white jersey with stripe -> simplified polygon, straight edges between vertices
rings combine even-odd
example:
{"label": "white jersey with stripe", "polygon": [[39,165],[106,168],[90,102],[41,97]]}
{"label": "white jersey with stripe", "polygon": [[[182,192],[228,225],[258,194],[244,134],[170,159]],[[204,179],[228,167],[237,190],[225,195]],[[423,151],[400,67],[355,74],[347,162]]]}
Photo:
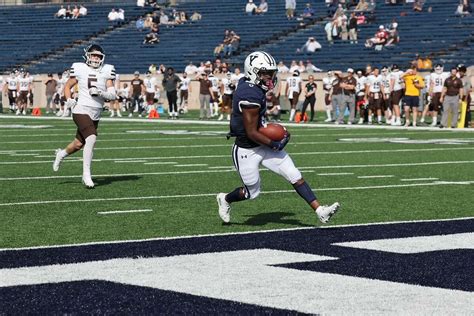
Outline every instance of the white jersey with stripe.
{"label": "white jersey with stripe", "polygon": [[9,77],[6,79],[6,83],[8,87],[8,90],[12,90],[16,91],[17,90],[18,78],[14,77]]}
{"label": "white jersey with stripe", "polygon": [[232,80],[227,78],[224,78],[223,77],[222,82],[224,89],[224,94],[229,95],[231,95],[233,93],[233,89],[230,88],[231,83],[232,85]]}
{"label": "white jersey with stripe", "polygon": [[391,79],[394,82],[393,91],[398,91],[403,89],[404,87],[404,81],[401,76],[403,75],[403,71],[399,70],[397,71],[395,71],[390,74]]}
{"label": "white jersey with stripe", "polygon": [[215,92],[219,92],[219,81],[220,79],[214,76],[210,76],[209,79],[211,82],[211,90]]}
{"label": "white jersey with stripe", "polygon": [[381,91],[382,81],[382,76],[380,75],[376,76],[374,75],[369,75],[367,78],[367,83],[365,84],[369,86],[369,92],[376,93]]}
{"label": "white jersey with stripe", "polygon": [[295,77],[291,76],[293,77],[288,77],[286,80],[288,87],[288,92],[290,96],[291,96],[293,92],[299,93],[301,92],[300,89],[301,78],[299,77]]}
{"label": "white jersey with stripe", "polygon": [[146,90],[147,93],[156,93],[157,89],[157,82],[156,78],[152,77],[150,77],[144,79],[144,83]]}
{"label": "white jersey with stripe", "polygon": [[385,94],[389,94],[390,92],[390,78],[391,78],[390,74],[386,74],[388,75],[382,75],[382,82]]}
{"label": "white jersey with stripe", "polygon": [[30,79],[27,77],[20,77],[18,80],[19,91],[29,91],[30,89]]}
{"label": "white jersey with stripe", "polygon": [[431,73],[430,76],[429,84],[432,85],[432,92],[434,93],[438,93],[442,92],[444,85],[445,80],[449,77],[449,73],[445,72],[444,72],[440,74],[436,73]]}
{"label": "white jersey with stripe", "polygon": [[189,86],[191,79],[187,77],[186,78],[182,77],[179,79],[181,79],[180,86],[180,90],[181,90],[185,91],[189,89]]}
{"label": "white jersey with stripe", "polygon": [[356,93],[358,96],[362,96],[365,95],[365,90],[367,78],[365,76],[361,76],[361,77],[356,78],[357,82],[356,89]]}
{"label": "white jersey with stripe", "polygon": [[76,78],[78,82],[78,98],[77,105],[96,108],[102,108],[104,104],[104,98],[97,96],[92,96],[88,93],[90,88],[95,87],[103,91],[107,90],[106,82],[109,80],[115,80],[115,69],[113,65],[105,64],[99,68],[93,68],[84,63],[74,63],[71,68],[70,77]]}

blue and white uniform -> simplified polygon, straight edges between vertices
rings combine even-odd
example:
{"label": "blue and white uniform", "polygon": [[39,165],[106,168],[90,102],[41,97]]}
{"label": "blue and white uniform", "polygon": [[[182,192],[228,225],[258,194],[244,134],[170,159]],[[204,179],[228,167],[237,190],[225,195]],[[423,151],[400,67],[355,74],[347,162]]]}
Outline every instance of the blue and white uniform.
{"label": "blue and white uniform", "polygon": [[276,151],[265,145],[258,144],[247,137],[243,121],[243,109],[250,108],[259,108],[258,128],[266,124],[265,120],[266,106],[266,91],[260,87],[250,82],[245,77],[240,80],[234,95],[232,107],[232,113],[230,125],[232,136],[236,137],[235,143],[232,150],[232,156],[234,165],[239,173],[244,185],[246,197],[248,199],[254,199],[260,194],[260,183],[259,168],[260,164],[272,171],[282,176],[288,181],[293,184],[302,178],[300,171],[296,168],[291,158],[284,150]]}

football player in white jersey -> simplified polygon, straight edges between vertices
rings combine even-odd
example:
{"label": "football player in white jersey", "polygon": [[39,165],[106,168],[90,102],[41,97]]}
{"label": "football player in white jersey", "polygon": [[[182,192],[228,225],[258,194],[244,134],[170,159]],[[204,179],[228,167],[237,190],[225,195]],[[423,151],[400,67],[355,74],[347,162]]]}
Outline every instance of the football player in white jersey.
{"label": "football player in white jersey", "polygon": [[[84,53],[85,63],[74,63],[71,68],[70,78],[66,83],[65,88],[66,106],[72,109],[73,119],[77,127],[76,138],[63,149],[56,150],[56,158],[53,164],[53,170],[58,171],[61,163],[64,158],[82,149],[83,149],[83,172],[82,181],[87,188],[93,188],[95,184],[92,180],[91,175],[91,164],[97,136],[97,129],[103,108],[105,100],[116,100],[116,93],[114,83],[116,74],[114,66],[108,64],[104,64],[105,55],[102,47],[96,44],[92,44],[85,48]],[[71,99],[71,89],[77,84],[78,86],[78,100]]]}
{"label": "football player in white jersey", "polygon": [[145,98],[147,106],[146,110],[149,114],[151,110],[155,109],[155,99],[157,95],[159,100],[159,98],[160,93],[159,90],[158,82],[156,78],[152,76],[151,72],[147,70],[143,83],[145,87]]}
{"label": "football player in white jersey", "polygon": [[[121,105],[118,98],[114,99],[116,100],[111,100],[109,104],[110,104],[110,117],[114,117],[116,113],[117,117],[122,117],[121,110]],[[118,96],[118,92],[120,89],[120,81],[119,74],[116,74],[115,83],[115,88]]]}
{"label": "football player in white jersey", "polygon": [[242,72],[241,74],[240,68],[236,67],[234,70],[234,74],[231,77],[231,79],[236,88],[237,88],[238,85],[241,78],[245,76]]}
{"label": "football player in white jersey", "polygon": [[379,68],[375,67],[372,72],[367,78],[366,89],[366,97],[369,101],[368,124],[372,124],[372,115],[375,111],[377,115],[377,120],[378,124],[382,124],[382,101],[384,92],[384,88],[382,82],[382,77],[379,73]]}
{"label": "football player in white jersey", "polygon": [[226,76],[221,81],[221,86],[222,104],[221,113],[218,119],[219,120],[223,120],[224,118],[224,114],[226,114],[227,120],[230,120],[230,112],[232,105],[232,99],[233,93],[235,89],[235,86],[232,81],[231,76],[232,78],[232,74],[229,70],[226,74]]}
{"label": "football player in white jersey", "polygon": [[363,124],[365,115],[367,108],[367,103],[365,97],[366,82],[367,78],[364,76],[363,71],[359,69],[356,73],[356,78],[357,82],[356,89],[356,110],[358,110],[360,116],[358,124]]}
{"label": "football player in white jersey", "polygon": [[28,102],[30,107],[33,107],[34,105],[33,101],[34,101],[33,89],[34,87],[34,78],[27,70],[26,75],[26,77],[29,79],[30,83],[30,91],[28,95]]}
{"label": "football player in white jersey", "polygon": [[182,79],[181,80],[179,84],[179,93],[180,101],[178,109],[179,114],[184,114],[188,112],[188,102],[189,94],[192,92],[190,84],[191,80],[185,71],[180,79]]}
{"label": "football player in white jersey", "polygon": [[28,94],[31,92],[31,88],[30,79],[26,76],[26,72],[22,69],[21,68],[17,83],[17,94],[18,92],[17,103],[18,109],[16,113],[16,115],[20,115],[21,114],[26,115],[28,98]]}
{"label": "football player in white jersey", "polygon": [[332,116],[331,114],[332,110],[332,106],[331,102],[332,98],[332,91],[333,83],[336,79],[333,71],[328,71],[327,73],[327,77],[324,77],[322,81],[323,81],[323,88],[325,96],[325,107],[327,118],[324,122],[331,122],[332,120]]}
{"label": "football player in white jersey", "polygon": [[430,126],[436,126],[438,121],[437,117],[439,112],[442,108],[442,102],[441,104],[440,99],[443,89],[445,80],[451,75],[447,72],[444,72],[444,67],[440,64],[436,64],[434,70],[434,72],[430,74],[429,83],[429,87],[428,91],[430,99],[432,113],[432,122]]}
{"label": "football player in white jersey", "polygon": [[290,122],[294,121],[294,119],[296,112],[296,106],[298,102],[299,97],[302,90],[302,81],[301,79],[299,70],[294,70],[293,75],[287,78],[286,81],[287,84],[285,94],[288,98],[291,107],[289,120]]}
{"label": "football player in white jersey", "polygon": [[211,117],[214,117],[218,115],[219,109],[219,105],[220,83],[220,79],[214,76],[214,74],[210,73],[208,77],[211,82],[211,92],[212,90],[211,99]]}
{"label": "football player in white jersey", "polygon": [[5,93],[8,97],[10,106],[10,111],[14,113],[17,108],[16,102],[17,96],[17,91],[18,79],[16,76],[14,71],[12,71],[9,76],[6,80],[6,85],[4,86],[5,92]]}
{"label": "football player in white jersey", "polygon": [[390,83],[391,99],[393,111],[392,120],[392,126],[401,126],[400,103],[404,94],[404,81],[401,76],[403,75],[403,71],[399,69],[398,65],[394,64],[391,68]]}
{"label": "football player in white jersey", "polygon": [[390,79],[391,81],[390,73],[388,67],[384,66],[381,71],[382,80],[382,84],[384,89],[382,106],[384,111],[385,119],[386,124],[391,125],[392,115],[391,93],[390,86]]}

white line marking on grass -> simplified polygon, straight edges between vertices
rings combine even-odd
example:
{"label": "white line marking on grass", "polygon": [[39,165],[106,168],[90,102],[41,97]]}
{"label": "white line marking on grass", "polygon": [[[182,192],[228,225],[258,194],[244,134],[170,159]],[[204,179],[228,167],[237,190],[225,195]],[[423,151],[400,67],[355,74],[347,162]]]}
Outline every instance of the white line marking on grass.
{"label": "white line marking on grass", "polygon": [[[177,199],[215,196],[217,193],[202,193],[200,194],[167,195],[157,196],[147,196],[125,197],[106,198],[86,199],[59,200],[39,201],[12,202],[6,203],[0,203],[0,206],[11,206],[45,204],[54,204],[71,203],[82,202],[80,203],[89,202],[97,202],[118,201],[141,200],[171,199]],[[370,186],[349,187],[329,188],[322,188],[314,189],[314,191],[344,191],[359,190],[376,189],[399,188],[426,186],[458,185],[468,185],[474,183],[474,181],[466,181],[464,182],[441,182],[423,183],[401,184]],[[260,194],[271,194],[294,193],[294,190],[276,190],[272,191],[264,191]]]}
{"label": "white line marking on grass", "polygon": [[173,165],[178,163],[176,162],[146,162],[143,164],[148,165]]}
{"label": "white line marking on grass", "polygon": [[114,163],[144,163],[147,161],[145,160],[118,160],[114,161]]}
{"label": "white line marking on grass", "polygon": [[11,153],[10,156],[36,156],[39,154],[37,153]]}
{"label": "white line marking on grass", "polygon": [[[331,169],[354,168],[365,168],[369,167],[374,168],[380,167],[384,168],[389,167],[397,167],[420,166],[437,165],[460,164],[469,164],[474,163],[474,161],[443,161],[441,162],[411,163],[385,164],[363,165],[342,165],[322,166],[300,167],[297,169],[305,170],[305,173],[314,172],[318,169]],[[138,173],[116,174],[102,174],[94,175],[94,177],[113,177],[136,176],[170,175],[187,174],[213,173],[216,172],[227,172],[234,171],[234,169],[225,170],[220,168],[215,170],[209,170],[205,171],[201,170],[197,170],[166,172],[150,172]],[[53,179],[78,178],[77,174],[67,176],[48,176],[26,177],[8,177],[0,178],[0,181],[34,180]],[[266,169],[260,169],[260,171],[269,171]],[[51,163],[51,160],[46,162]],[[222,157],[228,157],[226,155]],[[178,156],[173,158],[179,158]],[[77,161],[83,161],[78,159]]]}
{"label": "white line marking on grass", "polygon": [[234,167],[232,166],[211,166],[207,168],[212,169],[230,169],[228,168],[234,169]]}
{"label": "white line marking on grass", "polygon": [[177,167],[187,167],[202,166],[208,166],[208,164],[178,164],[174,166]]}
{"label": "white line marking on grass", "polygon": [[358,176],[357,178],[363,179],[380,178],[391,178],[395,176],[393,175],[373,175],[369,176]]}
{"label": "white line marking on grass", "polygon": [[151,212],[154,210],[152,209],[138,209],[136,210],[123,210],[111,211],[107,211],[97,212],[97,214],[102,215],[116,214],[133,213],[147,212]]}
{"label": "white line marking on grass", "polygon": [[456,221],[469,220],[474,219],[474,217],[463,217],[459,218],[450,218],[440,219],[400,221],[382,222],[366,223],[333,225],[309,227],[299,227],[263,230],[257,231],[234,232],[224,233],[218,233],[191,235],[176,236],[170,237],[161,237],[127,240],[117,240],[107,241],[91,242],[71,244],[40,246],[9,248],[0,248],[0,252],[17,251],[56,248],[63,248],[87,246],[117,244],[124,243],[147,242],[166,240],[201,238],[228,236],[271,233],[275,232],[308,230],[323,229],[335,229],[349,227],[364,227],[369,226],[392,225],[401,224],[424,223],[437,222]]}
{"label": "white line marking on grass", "polygon": [[400,179],[400,181],[430,181],[439,180],[439,178],[408,178],[404,179]]}
{"label": "white line marking on grass", "polygon": [[340,173],[319,173],[316,175],[323,176],[331,176],[348,175],[352,175],[355,173],[346,172],[342,172]]}

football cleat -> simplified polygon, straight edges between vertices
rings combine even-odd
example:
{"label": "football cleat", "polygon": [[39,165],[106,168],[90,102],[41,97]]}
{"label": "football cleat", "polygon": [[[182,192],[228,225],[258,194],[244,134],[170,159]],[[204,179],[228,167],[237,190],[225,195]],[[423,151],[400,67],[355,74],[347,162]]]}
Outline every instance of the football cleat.
{"label": "football cleat", "polygon": [[230,221],[230,213],[231,209],[230,205],[225,199],[226,194],[224,193],[219,193],[216,198],[219,208],[218,212],[220,217],[224,223],[229,223]]}
{"label": "football cleat", "polygon": [[90,176],[83,176],[82,178],[82,182],[86,187],[86,188],[90,189],[94,188],[95,185]]}
{"label": "football cleat", "polygon": [[337,202],[329,206],[323,205],[325,206],[319,206],[315,211],[318,216],[319,220],[323,223],[327,223],[335,213],[339,210],[340,206],[341,205]]}
{"label": "football cleat", "polygon": [[61,150],[59,147],[55,152],[55,159],[53,163],[53,171],[57,172],[59,170],[61,162],[62,162],[63,158],[59,156]]}

